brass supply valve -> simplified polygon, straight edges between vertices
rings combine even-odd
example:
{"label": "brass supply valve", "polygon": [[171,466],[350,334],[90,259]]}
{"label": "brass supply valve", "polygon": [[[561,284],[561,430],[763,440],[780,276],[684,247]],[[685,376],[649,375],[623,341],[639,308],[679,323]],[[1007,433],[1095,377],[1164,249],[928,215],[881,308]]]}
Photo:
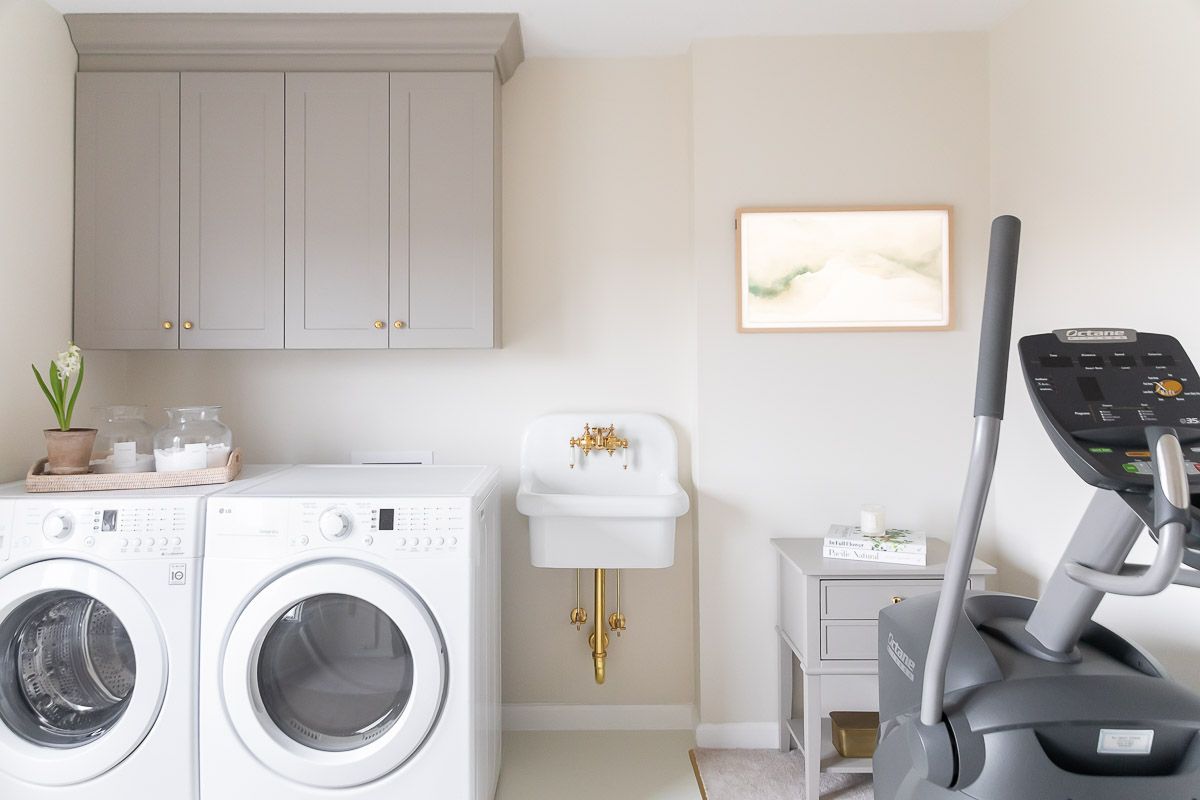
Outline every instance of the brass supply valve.
{"label": "brass supply valve", "polygon": [[581,626],[587,623],[588,617],[586,610],[581,607],[576,607],[570,611],[570,623],[575,625],[576,629],[579,630]]}
{"label": "brass supply valve", "polygon": [[626,619],[624,615],[619,612],[614,612],[609,615],[608,622],[610,629],[616,633],[619,638],[622,631],[626,630]]}

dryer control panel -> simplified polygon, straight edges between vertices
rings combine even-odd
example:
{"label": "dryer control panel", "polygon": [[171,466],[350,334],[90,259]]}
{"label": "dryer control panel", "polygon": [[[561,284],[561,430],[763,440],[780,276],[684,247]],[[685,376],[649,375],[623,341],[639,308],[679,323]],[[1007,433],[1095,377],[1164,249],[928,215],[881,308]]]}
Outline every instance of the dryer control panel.
{"label": "dryer control panel", "polygon": [[143,500],[113,498],[75,499],[66,500],[56,497],[17,500],[12,502],[11,530],[6,536],[10,558],[48,550],[86,553],[108,559],[196,558],[203,554],[202,521],[203,507],[200,499],[182,499],[147,503]]}
{"label": "dryer control panel", "polygon": [[282,553],[334,548],[367,552],[386,557],[419,558],[470,554],[472,501],[466,498],[431,498],[409,499],[383,498],[240,498],[236,496],[218,496],[209,500],[207,552],[211,556],[268,557]]}

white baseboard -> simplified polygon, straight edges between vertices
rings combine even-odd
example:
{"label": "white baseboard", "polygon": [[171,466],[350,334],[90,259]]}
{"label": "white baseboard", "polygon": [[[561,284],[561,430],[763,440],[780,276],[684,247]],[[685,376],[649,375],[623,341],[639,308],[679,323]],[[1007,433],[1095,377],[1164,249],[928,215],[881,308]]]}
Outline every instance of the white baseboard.
{"label": "white baseboard", "polygon": [[616,730],[690,730],[695,727],[696,713],[693,705],[598,705],[554,704],[504,704],[503,709],[503,729],[510,731],[593,731]]}
{"label": "white baseboard", "polygon": [[718,749],[773,749],[778,747],[779,739],[779,725],[773,721],[761,723],[704,723],[696,726],[696,741],[698,747]]}

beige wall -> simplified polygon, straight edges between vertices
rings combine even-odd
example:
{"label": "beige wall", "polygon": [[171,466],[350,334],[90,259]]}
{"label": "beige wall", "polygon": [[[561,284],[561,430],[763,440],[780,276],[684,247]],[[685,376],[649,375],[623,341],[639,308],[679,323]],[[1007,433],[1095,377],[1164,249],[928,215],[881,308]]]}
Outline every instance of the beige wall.
{"label": "beige wall", "polygon": [[[0,481],[16,479],[45,451],[41,429],[54,425],[54,417],[31,372],[29,364],[36,361],[44,373],[52,355],[63,349],[71,333],[72,296],[73,142],[75,52],[62,17],[39,0],[3,0],[0,7],[0,165],[0,345]],[[76,424],[87,422],[89,404],[103,397],[124,377],[124,355],[100,354],[88,361],[83,392],[78,402]]]}
{"label": "beige wall", "polygon": [[[1076,325],[1129,327],[1172,334],[1200,358],[1200,321],[1196,300],[1200,284],[1200,4],[1193,0],[1035,0],[1002,24],[991,39],[992,198],[995,211],[1019,214],[1024,224],[1014,333],[1018,335]],[[1010,378],[1010,398],[996,478],[996,543],[1007,589],[1035,594],[1050,574],[1091,493],[1057,455],[1030,408],[1015,363]],[[1107,598],[1097,619],[1150,648],[1175,675],[1199,688],[1200,592],[1176,587],[1154,598]],[[1134,554],[1147,564],[1152,551],[1143,543]]]}
{"label": "beige wall", "polygon": [[504,482],[504,701],[510,703],[691,704],[693,696],[692,519],[680,522],[675,568],[629,573],[624,583],[629,631],[611,646],[608,684],[596,687],[585,635],[566,623],[574,598],[574,572],[530,567],[526,521],[513,504],[522,430],[535,415],[558,410],[640,410],[661,413],[676,426],[686,470],[693,438],[695,323],[689,236],[689,84],[686,58],[652,60],[527,62],[503,89],[504,349],[491,351],[132,353],[128,396],[153,406],[201,402],[222,403],[237,439],[252,461],[346,461],[352,449],[431,448],[440,463],[490,463],[502,466]]}
{"label": "beige wall", "polygon": [[[702,723],[760,723],[752,740],[766,747],[774,734],[776,670],[776,583],[772,537],[821,536],[831,522],[854,521],[862,502],[885,503],[890,521],[946,537],[951,531],[970,439],[975,354],[988,220],[987,37],[975,34],[725,40],[698,44],[693,48],[694,250],[701,323],[698,329],[699,634],[700,710]],[[903,204],[947,203],[954,206],[956,330],[933,333],[738,334],[735,321],[734,214],[737,206]]]}

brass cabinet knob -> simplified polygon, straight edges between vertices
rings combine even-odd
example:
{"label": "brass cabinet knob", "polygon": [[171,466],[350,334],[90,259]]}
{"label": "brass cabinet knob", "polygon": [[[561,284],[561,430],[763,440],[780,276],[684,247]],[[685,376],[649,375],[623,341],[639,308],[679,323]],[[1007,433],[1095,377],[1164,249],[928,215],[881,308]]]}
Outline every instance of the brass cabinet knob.
{"label": "brass cabinet knob", "polygon": [[376,320],[374,323],[374,329],[382,329],[385,327],[385,323],[381,320]]}
{"label": "brass cabinet knob", "polygon": [[174,326],[173,322],[169,321],[164,321],[162,324],[163,329],[167,330],[171,330]]}
{"label": "brass cabinet knob", "polygon": [[902,602],[904,598],[900,596],[891,596],[891,604],[898,604]]}
{"label": "brass cabinet knob", "polygon": [[406,328],[406,323],[400,320],[396,320],[393,324],[394,328],[398,330]]}
{"label": "brass cabinet knob", "polygon": [[186,330],[191,330],[194,326],[192,322],[190,321],[185,321],[183,324],[183,328]]}

